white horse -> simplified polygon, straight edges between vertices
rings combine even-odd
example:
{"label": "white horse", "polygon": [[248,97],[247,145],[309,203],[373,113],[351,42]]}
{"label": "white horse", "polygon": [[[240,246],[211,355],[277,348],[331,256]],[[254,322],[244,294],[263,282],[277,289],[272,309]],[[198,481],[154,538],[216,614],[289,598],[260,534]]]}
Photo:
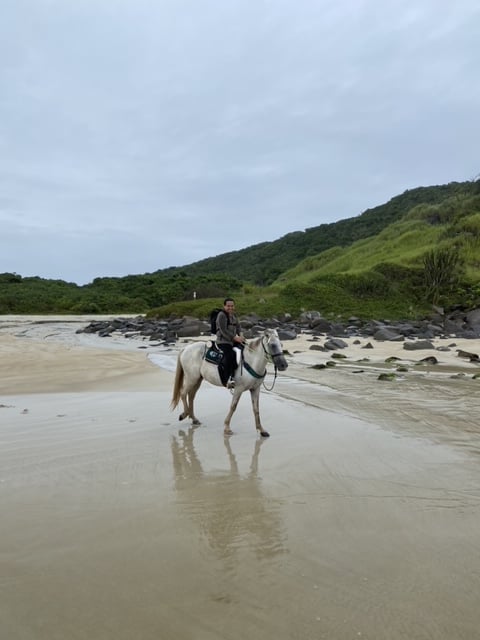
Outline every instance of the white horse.
{"label": "white horse", "polygon": [[[237,407],[240,398],[244,391],[250,391],[256,429],[264,437],[268,437],[269,433],[262,428],[259,412],[259,397],[261,385],[266,374],[266,366],[268,361],[273,362],[275,370],[284,371],[288,366],[277,331],[273,329],[266,329],[261,337],[255,339],[245,345],[241,362],[234,373],[235,386],[230,409],[224,421],[224,431],[225,435],[231,435],[230,421]],[[172,410],[176,408],[181,399],[183,403],[183,411],[179,417],[180,421],[190,416],[193,425],[201,424],[194,414],[194,398],[201,384],[204,379],[216,386],[222,386],[218,366],[207,361],[204,357],[207,351],[206,343],[197,342],[185,346],[178,355],[173,395],[171,403]]]}

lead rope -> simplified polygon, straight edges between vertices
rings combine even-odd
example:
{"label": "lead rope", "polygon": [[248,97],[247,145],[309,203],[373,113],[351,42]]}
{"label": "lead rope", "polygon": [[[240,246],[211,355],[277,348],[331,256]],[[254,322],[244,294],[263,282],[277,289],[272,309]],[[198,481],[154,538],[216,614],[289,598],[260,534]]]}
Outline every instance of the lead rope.
{"label": "lead rope", "polygon": [[266,391],[272,391],[275,385],[276,380],[277,376],[277,368],[278,367],[274,366],[274,377],[272,385],[270,388],[267,387],[265,383],[265,377],[262,384]]}

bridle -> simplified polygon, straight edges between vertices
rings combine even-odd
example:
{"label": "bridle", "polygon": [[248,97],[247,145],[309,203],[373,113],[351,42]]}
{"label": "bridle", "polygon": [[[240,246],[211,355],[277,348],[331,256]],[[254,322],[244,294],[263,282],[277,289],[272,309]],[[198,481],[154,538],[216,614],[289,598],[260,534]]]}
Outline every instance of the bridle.
{"label": "bridle", "polygon": [[265,354],[267,361],[273,364],[274,368],[274,378],[271,387],[267,387],[265,383],[265,379],[267,372],[267,368],[262,375],[257,374],[254,370],[250,368],[248,364],[245,360],[243,363],[248,372],[254,377],[259,378],[263,378],[263,385],[266,390],[269,391],[273,390],[276,381],[278,368],[276,364],[275,359],[283,355],[283,351],[281,350],[277,353],[273,353],[267,348],[273,336],[272,335],[268,336],[263,336],[261,340],[263,350]]}

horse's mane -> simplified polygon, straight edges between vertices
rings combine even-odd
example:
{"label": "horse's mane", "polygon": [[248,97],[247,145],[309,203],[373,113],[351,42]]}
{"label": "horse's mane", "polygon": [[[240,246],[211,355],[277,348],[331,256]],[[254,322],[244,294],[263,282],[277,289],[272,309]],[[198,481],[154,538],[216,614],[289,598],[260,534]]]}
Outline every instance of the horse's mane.
{"label": "horse's mane", "polygon": [[254,349],[259,346],[259,345],[263,338],[263,336],[260,336],[253,339],[246,344],[246,347],[253,350]]}
{"label": "horse's mane", "polygon": [[269,336],[272,334],[276,334],[276,331],[271,329],[265,329],[262,335],[259,336],[251,340],[246,346],[252,350],[253,350],[257,349],[264,338]]}

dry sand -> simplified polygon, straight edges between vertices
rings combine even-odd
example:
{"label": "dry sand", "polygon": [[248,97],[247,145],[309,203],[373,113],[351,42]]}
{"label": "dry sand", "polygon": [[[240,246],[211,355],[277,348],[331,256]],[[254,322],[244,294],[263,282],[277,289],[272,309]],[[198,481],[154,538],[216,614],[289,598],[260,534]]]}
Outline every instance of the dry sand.
{"label": "dry sand", "polygon": [[[194,430],[169,410],[175,352],[136,341],[74,334],[77,327],[88,325],[89,318],[24,318],[4,316],[0,318],[0,640],[204,640],[309,639],[468,640],[479,637],[480,549],[480,430],[478,424],[479,365],[458,358],[456,348],[480,353],[479,341],[443,341],[454,345],[449,352],[405,352],[399,344],[373,342],[374,350],[362,349],[367,340],[342,351],[348,358],[325,370],[310,367],[332,360],[331,355],[312,350],[308,336],[286,343],[290,368],[277,379],[273,391],[261,393],[261,418],[273,437],[262,442],[255,434],[249,399],[243,397],[232,423],[235,435],[224,440],[222,423],[229,401],[228,391],[206,385],[199,391],[197,413],[204,423]],[[383,361],[396,354],[409,369],[394,382],[377,381],[379,371],[396,367]],[[439,365],[415,364],[429,354],[438,357]]]}

